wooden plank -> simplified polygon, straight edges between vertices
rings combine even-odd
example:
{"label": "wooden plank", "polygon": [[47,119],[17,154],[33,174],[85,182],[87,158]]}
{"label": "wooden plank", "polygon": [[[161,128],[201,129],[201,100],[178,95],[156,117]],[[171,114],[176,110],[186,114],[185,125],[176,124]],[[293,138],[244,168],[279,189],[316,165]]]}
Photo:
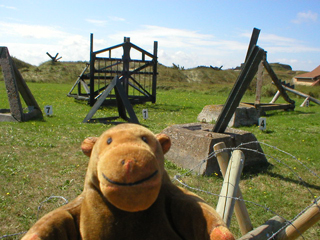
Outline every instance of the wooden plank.
{"label": "wooden plank", "polygon": [[38,104],[30,90],[23,78],[13,61],[12,63],[15,75],[18,88],[19,91],[23,99],[28,107],[31,106],[32,106],[39,111],[38,112],[40,111],[42,117],[42,113],[40,108]]}
{"label": "wooden plank", "polygon": [[291,88],[287,87],[283,85],[282,86],[283,88],[288,91],[300,96],[305,98],[309,98],[309,100],[314,102],[315,103],[320,105],[320,100],[319,100],[308,95],[303,93]]}
{"label": "wooden plank", "polygon": [[139,124],[138,118],[137,118],[135,113],[129,100],[126,94],[124,89],[123,89],[122,85],[119,80],[116,85],[116,89],[120,97],[123,104],[123,105],[127,111],[129,115],[129,122]]}
{"label": "wooden plank", "polygon": [[[86,66],[78,77],[75,83],[72,87],[68,94],[69,95],[71,95],[73,90],[74,90],[74,89],[80,82],[80,80],[82,84],[83,84],[81,80],[81,78],[90,65],[88,64],[86,64]],[[88,95],[89,93],[89,89],[86,83],[85,82],[86,88],[84,85],[84,87],[86,91]]]}
{"label": "wooden plank", "polygon": [[284,87],[271,67],[267,61],[268,60],[264,60],[263,63],[264,66],[272,80],[278,89],[281,95],[284,99],[286,101],[291,104],[293,104],[296,102],[292,100],[291,100],[287,94]]}
{"label": "wooden plank", "polygon": [[91,109],[83,121],[83,123],[87,123],[93,116],[102,104],[106,98],[110,93],[115,86],[118,79],[117,75],[108,86],[101,96],[99,98],[92,107]]}
{"label": "wooden plank", "polygon": [[251,52],[256,45],[257,43],[260,32],[260,29],[254,28],[252,32],[251,38],[250,41],[247,52],[247,54],[245,59],[245,63],[247,61],[251,53]]}
{"label": "wooden plank", "polygon": [[223,133],[227,127],[230,120],[231,119],[243,96],[250,83],[254,77],[257,71],[259,63],[262,61],[265,54],[265,51],[257,46],[255,46],[251,52],[251,53],[236,81],[220,114],[212,131],[219,133]]}
{"label": "wooden plank", "polygon": [[23,112],[19,94],[19,92],[15,76],[14,70],[12,66],[12,60],[6,47],[0,47],[0,53],[1,51],[0,60],[0,65],[2,68],[3,75],[6,88],[7,92],[8,99],[10,107],[11,114],[13,118],[20,122],[23,120]]}
{"label": "wooden plank", "polygon": [[223,185],[221,190],[220,195],[216,209],[218,213],[222,218],[229,228],[230,225],[235,203],[235,198],[237,194],[241,174],[243,169],[244,163],[244,154],[239,150],[232,151],[233,152],[227,168],[225,176]]}

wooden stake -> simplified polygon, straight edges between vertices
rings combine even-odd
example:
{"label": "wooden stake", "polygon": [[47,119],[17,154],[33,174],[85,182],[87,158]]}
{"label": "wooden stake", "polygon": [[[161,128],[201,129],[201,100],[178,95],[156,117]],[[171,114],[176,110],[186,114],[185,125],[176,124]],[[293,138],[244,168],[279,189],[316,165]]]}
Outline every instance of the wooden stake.
{"label": "wooden stake", "polygon": [[[245,202],[239,200],[235,202],[235,212],[236,218],[240,228],[241,234],[243,235],[247,233],[253,229],[253,227],[246,207]],[[220,167],[221,172],[224,178],[228,165],[229,159],[229,155],[226,151],[222,151],[224,152],[221,152],[216,155],[218,163]],[[221,142],[214,145],[214,151],[216,152],[226,148],[225,142]],[[236,197],[240,199],[243,199],[242,194],[240,189],[239,187],[237,192]]]}
{"label": "wooden stake", "polygon": [[271,101],[269,102],[271,103],[275,103],[277,99],[278,99],[280,95],[280,91],[278,90]]}
{"label": "wooden stake", "polygon": [[276,239],[279,240],[292,240],[298,238],[299,236],[313,225],[319,221],[320,221],[320,200],[318,200],[318,202],[312,205],[308,210],[295,220],[292,224],[288,226],[278,234]]}
{"label": "wooden stake", "polygon": [[272,236],[272,234],[276,232],[282,227],[285,225],[285,220],[279,217],[280,216],[275,216],[267,221],[267,222],[251,231],[240,238],[236,239],[239,240],[265,240]]}
{"label": "wooden stake", "polygon": [[305,98],[305,100],[303,102],[300,106],[301,107],[309,106],[309,102],[308,104],[309,100],[309,97]]}
{"label": "wooden stake", "polygon": [[234,209],[235,202],[235,198],[237,194],[238,190],[238,186],[244,163],[244,154],[239,150],[234,150],[230,160],[228,166],[225,176],[223,185],[221,190],[220,195],[217,206],[217,211],[220,215],[228,227],[230,226],[232,214]]}

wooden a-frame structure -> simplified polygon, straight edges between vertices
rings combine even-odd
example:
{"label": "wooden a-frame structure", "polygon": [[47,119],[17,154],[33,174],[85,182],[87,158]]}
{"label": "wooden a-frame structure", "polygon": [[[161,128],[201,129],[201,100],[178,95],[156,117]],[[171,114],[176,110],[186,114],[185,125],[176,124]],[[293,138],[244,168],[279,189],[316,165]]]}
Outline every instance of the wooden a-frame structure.
{"label": "wooden a-frame structure", "polygon": [[[0,121],[15,121],[22,122],[27,121],[34,118],[42,118],[43,116],[40,108],[27,85],[24,80],[14,62],[10,56],[9,52],[7,47],[0,47],[0,65],[2,69],[5,84],[9,102],[10,109],[0,109]],[[25,102],[28,108],[28,112],[24,112],[21,104],[20,95]]]}
{"label": "wooden a-frame structure", "polygon": [[250,83],[253,79],[256,74],[261,79],[257,81],[260,86],[257,86],[257,89],[261,89],[262,81],[262,73],[261,69],[264,67],[267,71],[278,90],[280,94],[288,104],[273,104],[275,103],[264,104],[260,103],[260,96],[257,97],[255,103],[244,103],[252,107],[252,106],[261,111],[275,110],[282,109],[289,110],[289,109],[293,110],[295,107],[295,103],[287,94],[282,82],[278,78],[267,61],[266,56],[267,54],[265,50],[256,45],[260,31],[259,29],[254,28],[249,45],[246,57],[240,73],[234,85],[222,110],[212,131],[219,133],[223,133],[226,129],[230,120],[236,109],[239,105],[242,98]]}
{"label": "wooden a-frame structure", "polygon": [[[111,123],[116,124],[121,122],[111,122],[114,120],[121,118],[129,122],[139,124],[139,122],[134,111],[127,95],[123,87],[123,78],[121,77],[115,76],[114,78],[95,103],[83,121],[83,123],[97,123],[95,122],[104,123]],[[115,92],[116,97],[116,101],[118,109],[119,116],[112,117],[98,118],[93,118],[94,115],[98,110],[101,106],[113,89]],[[129,115],[129,118],[126,113],[127,111]]]}

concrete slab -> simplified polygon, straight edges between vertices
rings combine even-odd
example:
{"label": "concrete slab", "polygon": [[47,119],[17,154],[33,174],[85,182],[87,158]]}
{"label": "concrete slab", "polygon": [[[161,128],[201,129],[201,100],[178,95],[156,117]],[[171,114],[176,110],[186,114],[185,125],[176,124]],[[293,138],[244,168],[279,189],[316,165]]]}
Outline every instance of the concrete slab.
{"label": "concrete slab", "polygon": [[[261,115],[263,115],[263,114],[260,110],[255,108],[254,106],[243,103],[240,103],[232,117],[228,125],[230,127],[250,126],[253,125],[258,124],[258,120]],[[207,123],[211,123],[217,120],[222,110],[224,105],[206,105],[200,113],[196,119],[200,122]]]}
{"label": "concrete slab", "polygon": [[[171,137],[172,144],[171,149],[166,155],[166,159],[183,168],[192,169],[197,173],[204,175],[211,175],[215,173],[220,174],[220,170],[216,158],[210,155],[213,151],[213,147],[216,143],[223,142],[225,143],[227,148],[232,147],[237,147],[242,143],[246,143],[258,140],[256,138],[252,133],[241,130],[229,128],[223,133],[217,133],[211,132],[214,125],[205,123],[190,123],[188,124],[180,124],[171,126],[161,131]],[[244,171],[252,167],[265,166],[268,164],[267,160],[263,154],[263,151],[259,144],[255,143],[249,144],[244,147],[258,152],[253,152],[249,150],[242,150],[245,156],[245,162]],[[209,161],[203,161],[207,159]]]}

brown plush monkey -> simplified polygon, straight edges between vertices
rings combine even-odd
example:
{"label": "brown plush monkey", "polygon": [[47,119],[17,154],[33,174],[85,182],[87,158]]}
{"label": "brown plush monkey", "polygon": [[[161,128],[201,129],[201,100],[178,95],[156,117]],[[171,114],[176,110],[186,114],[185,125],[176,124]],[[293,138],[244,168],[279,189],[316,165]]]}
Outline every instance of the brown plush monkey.
{"label": "brown plush monkey", "polygon": [[169,137],[164,134],[155,135],[144,127],[134,124],[121,124],[107,130],[98,138],[94,137],[85,139],[82,145],[82,150],[90,159],[85,180],[84,190],[78,197],[71,202],[49,213],[43,217],[28,231],[22,240],[51,240],[55,239],[64,240],[78,239],[89,240],[170,240],[209,240],[233,240],[234,238],[214,209],[209,206],[199,196],[172,184],[164,168],[164,155],[169,149],[171,145]]}

